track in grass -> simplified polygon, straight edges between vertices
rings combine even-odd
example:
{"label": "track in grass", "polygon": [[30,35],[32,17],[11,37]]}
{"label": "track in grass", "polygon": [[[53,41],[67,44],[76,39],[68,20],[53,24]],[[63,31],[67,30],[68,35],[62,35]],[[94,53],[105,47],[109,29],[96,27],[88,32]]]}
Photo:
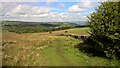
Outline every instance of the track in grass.
{"label": "track in grass", "polygon": [[[54,43],[51,43],[51,45],[48,46],[52,46],[44,50],[43,53],[46,57],[48,59],[48,62],[49,62],[50,66],[54,65],[53,66],[73,66],[76,65],[73,63],[74,61],[69,60],[68,58],[74,58],[75,57],[67,56],[67,55],[65,55],[65,53],[67,51],[67,49],[65,49],[65,47],[69,47],[70,44],[69,44],[69,42],[73,44],[75,44],[75,43],[72,43],[73,41],[69,41],[68,39],[70,39],[70,38],[66,39],[65,38],[67,38],[67,37],[63,37],[61,38],[61,37],[57,38],[54,42]],[[72,39],[77,42],[76,43],[78,43],[78,40]],[[64,40],[63,39],[64,39]]]}
{"label": "track in grass", "polygon": [[49,47],[43,50],[43,54],[45,57],[43,58],[46,58],[49,66],[114,66],[119,65],[120,61],[114,60],[110,61],[107,59],[100,57],[94,56],[96,57],[89,56],[83,52],[80,52],[78,49],[74,48],[74,44],[75,46],[78,42],[79,44],[79,40],[73,39],[75,38],[65,37],[59,37],[55,39],[53,43],[47,45],[51,47]]}
{"label": "track in grass", "polygon": [[[7,43],[2,47],[3,49],[2,59],[3,61],[3,65],[10,66],[107,66],[105,65],[111,66],[115,66],[120,64],[120,61],[116,60],[108,61],[110,60],[100,57],[93,57],[89,56],[83,52],[79,51],[78,49],[74,48],[74,45],[78,44],[80,41],[76,39],[69,37],[58,36],[54,36],[54,35],[62,33],[65,33],[65,31],[61,30],[63,31],[55,31],[51,33],[36,33],[20,34],[10,33],[8,32],[3,34],[3,39],[2,43]],[[67,30],[69,34],[70,33],[82,34],[86,35],[83,32],[83,28],[81,29],[82,28],[77,29],[73,29]],[[44,46],[45,48],[41,50]],[[77,32],[74,32],[75,31]]]}

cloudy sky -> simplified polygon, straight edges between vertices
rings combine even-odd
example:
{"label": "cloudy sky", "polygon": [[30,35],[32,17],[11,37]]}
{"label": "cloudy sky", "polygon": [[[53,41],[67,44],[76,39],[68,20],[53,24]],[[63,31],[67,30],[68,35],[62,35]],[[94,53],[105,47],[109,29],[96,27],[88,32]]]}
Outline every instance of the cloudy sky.
{"label": "cloudy sky", "polygon": [[71,21],[86,21],[87,17],[85,16],[91,15],[89,14],[95,11],[95,7],[96,7],[101,4],[97,2],[99,1],[91,0],[93,1],[89,0],[85,1],[80,0],[82,1],[66,1],[68,2],[62,1],[53,1],[49,0],[39,1],[34,1],[36,0],[32,1],[32,0],[29,2],[30,1],[24,2],[19,2],[13,1],[15,2],[11,2],[8,0],[3,0],[5,1],[1,2],[2,5],[0,7],[1,11],[0,12],[0,16],[2,16],[2,20],[9,20],[13,21],[11,20],[18,21],[29,21],[42,22],[46,22],[57,21],[61,22],[68,21],[66,22]]}

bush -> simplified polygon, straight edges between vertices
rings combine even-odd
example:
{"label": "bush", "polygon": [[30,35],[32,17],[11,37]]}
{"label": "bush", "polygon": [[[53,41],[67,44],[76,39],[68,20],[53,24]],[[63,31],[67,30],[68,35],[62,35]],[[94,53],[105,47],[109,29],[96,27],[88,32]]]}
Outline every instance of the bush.
{"label": "bush", "polygon": [[112,58],[116,57],[119,58],[120,58],[120,54],[119,56],[120,52],[120,21],[119,23],[120,15],[119,11],[118,7],[119,8],[118,4],[120,3],[117,2],[103,2],[96,10],[96,12],[94,12],[91,14],[92,15],[88,17],[88,21],[90,26],[91,31],[90,32],[92,41],[96,44],[92,45],[93,46],[97,48],[105,53],[107,57]]}

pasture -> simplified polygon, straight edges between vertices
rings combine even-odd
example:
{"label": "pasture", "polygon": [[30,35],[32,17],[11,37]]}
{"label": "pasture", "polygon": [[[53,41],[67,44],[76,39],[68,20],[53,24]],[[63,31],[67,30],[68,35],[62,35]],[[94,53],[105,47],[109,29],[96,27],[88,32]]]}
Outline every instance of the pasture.
{"label": "pasture", "polygon": [[49,32],[35,33],[30,33],[18,34],[11,32],[3,32],[2,37],[2,58],[3,62],[2,62],[4,66],[118,66],[120,63],[120,61],[115,59],[111,60],[108,59],[103,57],[94,56],[90,56],[84,52],[80,51],[79,49],[75,48],[75,45],[79,44],[80,42],[81,41],[70,37],[60,36],[56,36],[57,34],[66,33],[71,34],[84,35],[88,35],[89,28],[74,28],[72,29],[61,30]]}

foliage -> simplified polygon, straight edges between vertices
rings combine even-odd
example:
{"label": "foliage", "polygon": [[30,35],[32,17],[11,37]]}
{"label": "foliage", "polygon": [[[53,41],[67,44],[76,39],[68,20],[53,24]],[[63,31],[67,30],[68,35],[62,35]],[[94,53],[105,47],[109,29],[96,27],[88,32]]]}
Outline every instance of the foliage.
{"label": "foliage", "polygon": [[101,51],[103,51],[106,55],[106,56],[110,58],[114,58],[115,56],[120,58],[120,22],[118,21],[120,17],[119,9],[117,8],[119,8],[118,4],[120,3],[117,2],[103,2],[96,10],[96,12],[94,12],[91,14],[92,15],[88,17],[89,20],[88,21],[91,29],[91,33],[90,31],[92,41],[94,41],[94,45],[91,46],[93,46],[100,50]]}

